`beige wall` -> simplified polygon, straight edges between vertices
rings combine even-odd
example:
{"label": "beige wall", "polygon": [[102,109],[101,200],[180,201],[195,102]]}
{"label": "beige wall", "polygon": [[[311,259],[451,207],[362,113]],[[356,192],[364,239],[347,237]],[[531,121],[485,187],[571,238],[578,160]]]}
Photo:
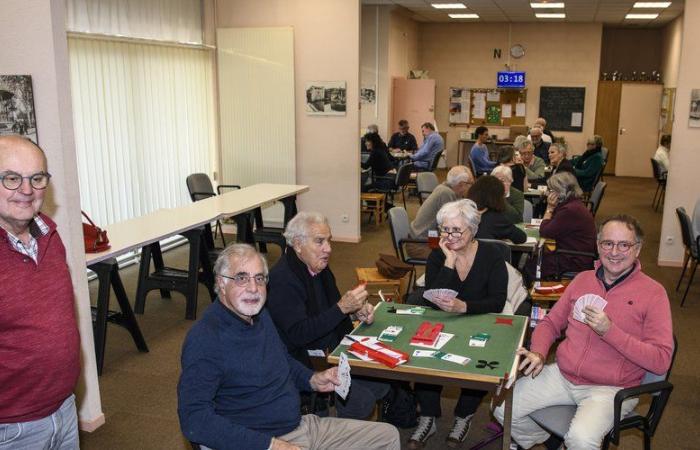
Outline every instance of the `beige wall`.
{"label": "beige wall", "polygon": [[[479,24],[421,24],[419,36],[419,57],[421,68],[428,70],[437,83],[436,104],[436,119],[441,130],[448,130],[447,148],[449,165],[455,164],[458,138],[460,131],[465,131],[467,127],[448,127],[448,89],[452,86],[464,86],[478,88],[496,87],[496,71],[505,70],[509,52],[509,30],[511,44],[520,43],[526,48],[526,55],[518,60],[512,60],[512,69],[527,72],[527,124],[531,124],[538,116],[540,86],[574,86],[586,88],[586,94],[583,133],[555,132],[555,135],[563,135],[570,144],[571,154],[583,153],[586,139],[593,134],[594,127],[602,27],[598,24]],[[508,128],[491,127],[491,133],[504,137],[508,135]],[[502,48],[502,59],[493,59],[493,48]]]}
{"label": "beige wall", "polygon": [[[360,7],[359,0],[234,0],[216,2],[216,27],[261,27],[290,26],[294,28],[297,168],[297,183],[310,185],[311,191],[300,196],[298,204],[302,210],[317,210],[328,216],[335,239],[358,241],[360,236],[359,195],[359,168],[358,133],[360,128],[359,113],[359,67]],[[347,116],[322,117],[306,115],[304,110],[305,98],[305,86],[308,81],[347,81]],[[343,214],[348,216],[348,223],[341,220]]]}
{"label": "beige wall", "polygon": [[57,221],[59,232],[66,248],[74,289],[81,341],[82,374],[77,391],[81,428],[91,430],[105,422],[101,406],[95,360],[90,303],[87,281],[80,211],[80,202],[73,128],[65,22],[64,1],[51,2],[43,0],[5,0],[2,4],[3,11],[12,13],[0,15],[0,74],[32,75],[39,143],[46,153],[49,171],[53,174],[43,210]]}
{"label": "beige wall", "polygon": [[671,88],[676,87],[678,78],[678,73],[680,62],[681,45],[682,35],[683,17],[680,16],[662,29],[661,58],[661,71],[665,87]]}
{"label": "beige wall", "polygon": [[[665,201],[658,261],[663,265],[678,265],[682,261],[683,251],[682,239],[675,208],[681,206],[685,207],[687,212],[691,215],[695,203],[700,197],[700,180],[697,175],[700,164],[700,128],[689,128],[688,121],[690,107],[691,89],[700,89],[700,48],[697,44],[700,40],[700,2],[686,2],[682,27],[682,40],[676,95],[676,103],[674,114],[673,135],[667,191]],[[673,243],[667,243],[667,237],[672,237]]]}
{"label": "beige wall", "polygon": [[373,124],[378,125],[381,136],[388,140],[388,125],[390,105],[390,82],[388,74],[389,28],[390,11],[391,7],[376,5],[362,5],[360,47],[360,86],[375,86],[377,96],[375,104],[360,104],[360,121],[361,129],[365,130],[368,125]]}

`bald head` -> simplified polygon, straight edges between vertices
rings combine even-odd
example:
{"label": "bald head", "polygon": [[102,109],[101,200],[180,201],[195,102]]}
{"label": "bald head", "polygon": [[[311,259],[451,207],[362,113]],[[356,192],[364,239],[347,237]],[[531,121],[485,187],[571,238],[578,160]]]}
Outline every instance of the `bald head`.
{"label": "bald head", "polygon": [[41,184],[42,189],[37,189],[32,185],[47,172],[47,165],[45,156],[42,150],[31,141],[20,136],[10,136],[0,137],[0,175],[2,179],[0,183],[0,227],[20,238],[28,237],[28,229],[29,225],[42,206],[45,193],[45,184]]}

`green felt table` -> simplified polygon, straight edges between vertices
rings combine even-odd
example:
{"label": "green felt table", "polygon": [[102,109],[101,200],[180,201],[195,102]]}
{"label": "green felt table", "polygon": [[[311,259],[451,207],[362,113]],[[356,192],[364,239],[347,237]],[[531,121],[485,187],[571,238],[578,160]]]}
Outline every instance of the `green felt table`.
{"label": "green felt table", "polygon": [[[352,331],[352,335],[377,337],[387,326],[396,325],[404,327],[395,342],[386,344],[409,354],[411,358],[408,362],[393,369],[360,359],[348,354],[351,366],[373,369],[374,375],[389,378],[424,380],[440,383],[460,385],[464,387],[472,387],[476,384],[491,384],[487,389],[494,388],[504,380],[514,375],[515,351],[522,344],[527,326],[527,317],[496,314],[470,315],[455,314],[427,308],[424,315],[402,315],[388,312],[389,308],[408,309],[410,305],[379,302],[375,310],[375,321],[370,325],[362,324]],[[472,358],[466,366],[430,357],[412,357],[413,351],[424,347],[411,345],[410,340],[418,328],[425,321],[444,324],[443,333],[455,334],[439,351]],[[487,333],[491,336],[485,347],[469,347],[469,336],[480,332]],[[329,362],[336,363],[341,352],[347,351],[347,346],[339,345],[328,358]],[[493,369],[489,367],[477,368],[479,360],[499,363]],[[499,318],[508,323],[496,323]],[[405,376],[396,375],[400,372]]]}

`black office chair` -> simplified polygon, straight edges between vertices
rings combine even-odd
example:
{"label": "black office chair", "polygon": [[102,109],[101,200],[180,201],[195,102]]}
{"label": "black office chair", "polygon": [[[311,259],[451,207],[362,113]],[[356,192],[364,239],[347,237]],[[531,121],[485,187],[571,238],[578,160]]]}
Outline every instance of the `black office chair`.
{"label": "black office chair", "polygon": [[[192,201],[194,202],[220,194],[223,189],[240,189],[240,185],[219,185],[215,194],[210,178],[206,173],[195,173],[190,175],[186,179],[186,184]],[[226,248],[226,243],[221,223],[218,219],[213,235],[211,239],[211,225],[207,224],[205,228],[209,232],[207,240],[207,244],[211,249],[215,249],[214,240],[216,236],[220,232],[223,245]]]}
{"label": "black office chair", "polygon": [[[611,441],[614,445],[619,445],[620,432],[629,429],[638,429],[644,433],[644,450],[651,450],[651,440],[657,428],[673,388],[672,384],[667,381],[674,363],[678,345],[674,334],[674,348],[670,368],[665,374],[659,375],[647,372],[638,386],[623,389],[617,392],[614,401],[614,425],[603,441],[602,449],[607,450]],[[544,408],[534,412],[529,417],[541,426],[552,433],[552,437],[545,444],[548,449],[556,449],[560,447],[561,443],[569,428],[576,411],[576,405],[561,405]],[[644,395],[652,396],[646,415],[641,415],[633,410],[626,417],[621,417],[621,407],[623,402],[629,398],[640,397]]]}
{"label": "black office chair", "polygon": [[667,181],[667,173],[663,172],[659,163],[659,162],[652,158],[650,159],[651,163],[653,172],[653,176],[657,183],[657,187],[653,198],[652,205],[656,211],[661,204],[665,196],[666,185]]}
{"label": "black office chair", "polygon": [[607,183],[602,181],[598,181],[595,186],[592,192],[588,201],[584,202],[591,212],[594,218],[596,214],[601,202],[607,186]]}
{"label": "black office chair", "polygon": [[391,203],[393,203],[394,194],[399,192],[401,193],[404,206],[406,209],[406,203],[405,192],[409,183],[412,171],[414,167],[414,163],[408,163],[399,167],[396,174],[392,176],[376,176],[374,180],[381,179],[388,179],[392,180],[392,184],[389,190],[380,190],[378,189],[375,191],[384,193],[391,198]]}
{"label": "black office chair", "polygon": [[676,287],[676,291],[678,291],[687,268],[689,262],[692,260],[692,268],[690,273],[690,277],[681,301],[681,307],[683,306],[694,277],[698,265],[700,254],[700,236],[693,240],[694,233],[691,219],[683,207],[677,207],[676,211],[680,224],[682,233],[682,237],[685,250],[682,272]]}

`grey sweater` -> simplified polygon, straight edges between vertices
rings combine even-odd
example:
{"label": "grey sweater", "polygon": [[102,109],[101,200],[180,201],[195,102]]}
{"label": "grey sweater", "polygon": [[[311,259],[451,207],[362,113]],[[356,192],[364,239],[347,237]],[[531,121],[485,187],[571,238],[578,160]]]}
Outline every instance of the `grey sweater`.
{"label": "grey sweater", "polygon": [[454,201],[458,199],[456,193],[447,184],[443,183],[436,187],[430,195],[424,202],[419,209],[415,218],[410,225],[410,233],[412,238],[417,239],[423,239],[428,237],[428,230],[437,229],[436,215],[440,208],[446,203]]}

